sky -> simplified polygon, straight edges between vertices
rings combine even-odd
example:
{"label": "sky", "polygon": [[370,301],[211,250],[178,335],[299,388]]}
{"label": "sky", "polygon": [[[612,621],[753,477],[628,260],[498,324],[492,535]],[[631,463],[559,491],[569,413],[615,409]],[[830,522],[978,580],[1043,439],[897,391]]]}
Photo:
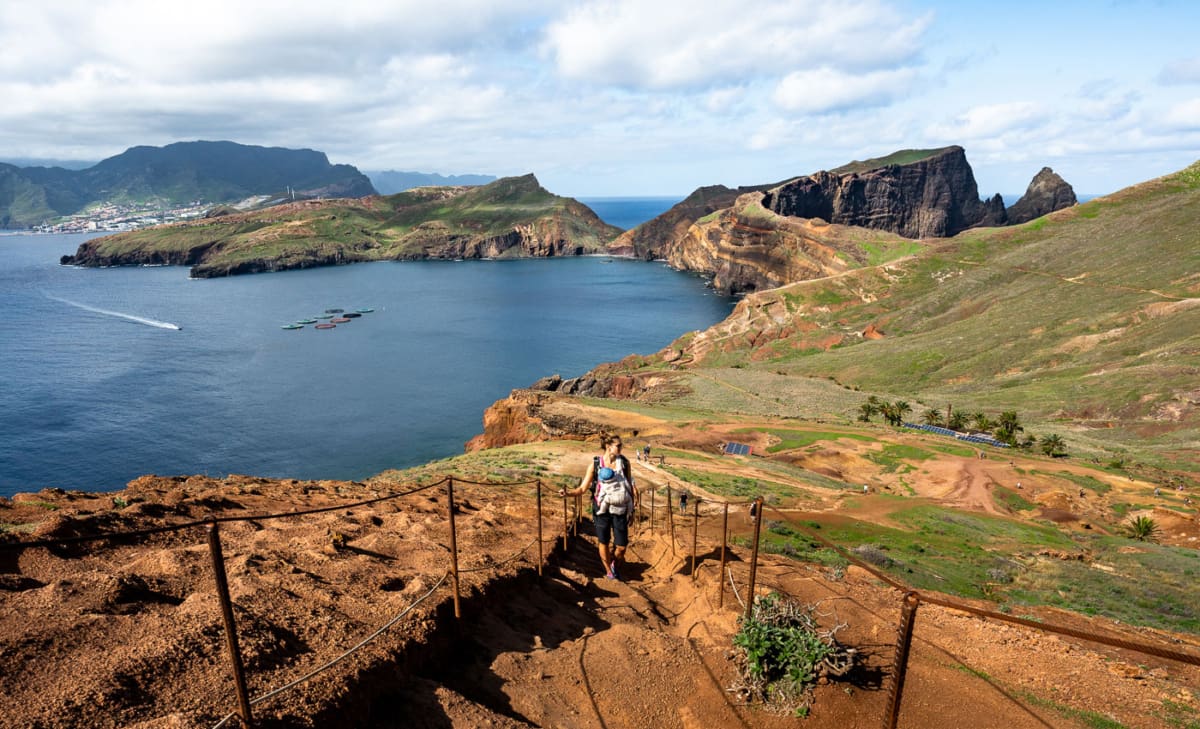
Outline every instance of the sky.
{"label": "sky", "polygon": [[101,160],[133,147],[203,139],[325,151],[331,161],[369,169],[506,176],[533,173],[550,192],[574,197],[685,195],[701,185],[761,185],[905,149],[963,146],[982,195],[1021,193],[1042,166],[1052,167],[1081,194],[1103,194],[1186,167],[1200,157],[1200,1],[1054,0],[992,2],[923,0],[350,0],[196,0],[187,4],[157,0],[0,0],[0,158]]}

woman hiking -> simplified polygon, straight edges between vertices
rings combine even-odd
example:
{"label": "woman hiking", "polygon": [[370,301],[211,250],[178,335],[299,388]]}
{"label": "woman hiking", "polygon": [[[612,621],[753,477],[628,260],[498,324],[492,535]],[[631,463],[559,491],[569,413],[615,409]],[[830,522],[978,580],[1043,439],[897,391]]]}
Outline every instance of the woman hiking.
{"label": "woman hiking", "polygon": [[[619,570],[623,563],[628,540],[629,517],[638,506],[639,497],[633,482],[630,464],[621,453],[622,443],[620,437],[607,434],[601,437],[602,455],[593,458],[578,487],[570,490],[560,490],[559,494],[576,495],[590,492],[595,530],[598,542],[599,555],[608,579],[619,580]],[[614,544],[610,550],[610,541]]]}

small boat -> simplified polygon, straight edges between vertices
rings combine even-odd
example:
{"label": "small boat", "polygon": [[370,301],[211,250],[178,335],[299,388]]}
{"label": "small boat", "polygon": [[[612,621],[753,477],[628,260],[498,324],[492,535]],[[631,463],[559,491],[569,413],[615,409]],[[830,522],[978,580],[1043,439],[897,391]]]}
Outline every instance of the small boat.
{"label": "small boat", "polygon": [[350,321],[350,319],[345,317],[337,317],[331,320],[335,324],[342,323],[346,323]]}
{"label": "small boat", "polygon": [[325,310],[325,313],[334,314],[339,314],[344,312],[344,309],[340,308],[331,308]]}
{"label": "small boat", "polygon": [[292,324],[281,325],[281,329],[288,330],[295,330],[304,328],[302,324],[294,323]]}
{"label": "small boat", "polygon": [[332,319],[334,315],[332,314],[324,314],[316,316],[316,319],[327,320]]}
{"label": "small boat", "polygon": [[343,314],[343,318],[358,318],[362,316],[362,314],[358,312],[348,312]]}
{"label": "small boat", "polygon": [[331,329],[336,327],[336,325],[331,323],[322,323],[315,325],[314,329]]}
{"label": "small boat", "polygon": [[360,308],[355,310],[356,312],[361,314],[370,313],[374,312],[374,309],[370,308]]}
{"label": "small boat", "polygon": [[297,320],[295,324],[303,325],[310,324],[314,324],[318,321],[314,318],[307,318],[305,319]]}

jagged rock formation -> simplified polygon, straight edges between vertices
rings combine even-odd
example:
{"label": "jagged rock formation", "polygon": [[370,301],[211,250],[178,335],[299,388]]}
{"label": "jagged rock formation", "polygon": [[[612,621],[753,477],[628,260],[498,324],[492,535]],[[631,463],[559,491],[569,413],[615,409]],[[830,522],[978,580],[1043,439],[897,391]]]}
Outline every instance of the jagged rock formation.
{"label": "jagged rock formation", "polygon": [[824,171],[786,183],[767,193],[763,205],[777,214],[805,218],[819,218],[829,222],[885,230],[910,238],[947,237],[973,226],[1002,223],[1003,203],[998,196],[986,204],[980,201],[976,182],[962,147],[953,146],[938,150],[896,153],[919,155],[917,160],[903,164],[883,164],[859,163],[831,172]]}
{"label": "jagged rock formation", "polygon": [[575,200],[555,196],[543,189],[533,175],[502,179],[483,187],[424,188],[391,196],[351,200],[303,201],[248,213],[235,213],[89,240],[80,246],[75,254],[60,257],[64,265],[102,266],[152,264],[191,265],[193,277],[200,278],[382,260],[553,257],[601,251],[621,230],[603,223],[590,209]]}
{"label": "jagged rock formation", "polygon": [[[980,200],[975,178],[961,146],[929,150],[904,150],[885,157],[858,162],[778,184],[732,190],[721,186],[701,188],[662,216],[622,235],[609,246],[611,252],[665,260],[675,267],[712,276],[714,287],[726,292],[752,291],[844,272],[867,262],[866,245],[880,243],[872,235],[909,239],[949,237],[972,227],[1008,225],[1010,218],[999,193],[986,201]],[[1041,214],[1073,204],[1075,198],[1068,185],[1055,176],[1030,185],[1039,191],[1017,213],[1023,218],[1027,209]]]}
{"label": "jagged rock formation", "polygon": [[1008,223],[1013,224],[1021,224],[1058,210],[1075,205],[1078,201],[1072,187],[1049,167],[1043,167],[1032,180],[1025,193],[1008,211]]}

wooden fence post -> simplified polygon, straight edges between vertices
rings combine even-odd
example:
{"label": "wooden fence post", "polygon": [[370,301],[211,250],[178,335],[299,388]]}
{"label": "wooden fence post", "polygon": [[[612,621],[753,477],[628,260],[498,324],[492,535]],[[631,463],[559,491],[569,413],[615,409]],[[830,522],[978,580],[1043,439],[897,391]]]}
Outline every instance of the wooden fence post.
{"label": "wooden fence post", "polygon": [[544,549],[543,544],[543,521],[542,498],[542,483],[541,479],[537,479],[536,483],[537,497],[537,513],[538,527],[537,531],[538,547],[538,572],[539,578],[543,576]]}
{"label": "wooden fence post", "polygon": [[752,614],[755,594],[756,576],[762,519],[762,514],[763,500],[761,496],[756,499],[756,512],[759,517],[755,521],[754,537],[750,570],[749,587],[747,602],[745,610],[745,617],[748,621]]}
{"label": "wooden fence post", "polygon": [[693,532],[692,553],[691,578],[693,582],[696,580],[696,570],[698,543],[698,525],[699,519],[698,508],[700,499],[696,498],[693,503]]}
{"label": "wooden fence post", "polygon": [[450,544],[454,598],[454,611],[456,619],[461,619],[458,559],[456,536],[455,507],[453,488],[453,477],[447,477],[448,510],[450,534]]}
{"label": "wooden fence post", "polygon": [[719,583],[720,587],[719,594],[719,608],[723,607],[724,588],[727,553],[728,529],[729,502],[724,503],[721,556]]}
{"label": "wooden fence post", "polygon": [[910,591],[904,595],[891,685],[889,690],[887,712],[884,718],[883,726],[887,729],[895,729],[899,717],[901,697],[906,675],[908,658],[910,650],[919,598],[916,592]]}
{"label": "wooden fence post", "polygon": [[218,525],[214,519],[207,527],[207,533],[215,580],[225,628],[227,645],[232,665],[241,721],[247,727],[252,726],[252,717],[243,664],[238,643],[236,627],[228,586]]}

